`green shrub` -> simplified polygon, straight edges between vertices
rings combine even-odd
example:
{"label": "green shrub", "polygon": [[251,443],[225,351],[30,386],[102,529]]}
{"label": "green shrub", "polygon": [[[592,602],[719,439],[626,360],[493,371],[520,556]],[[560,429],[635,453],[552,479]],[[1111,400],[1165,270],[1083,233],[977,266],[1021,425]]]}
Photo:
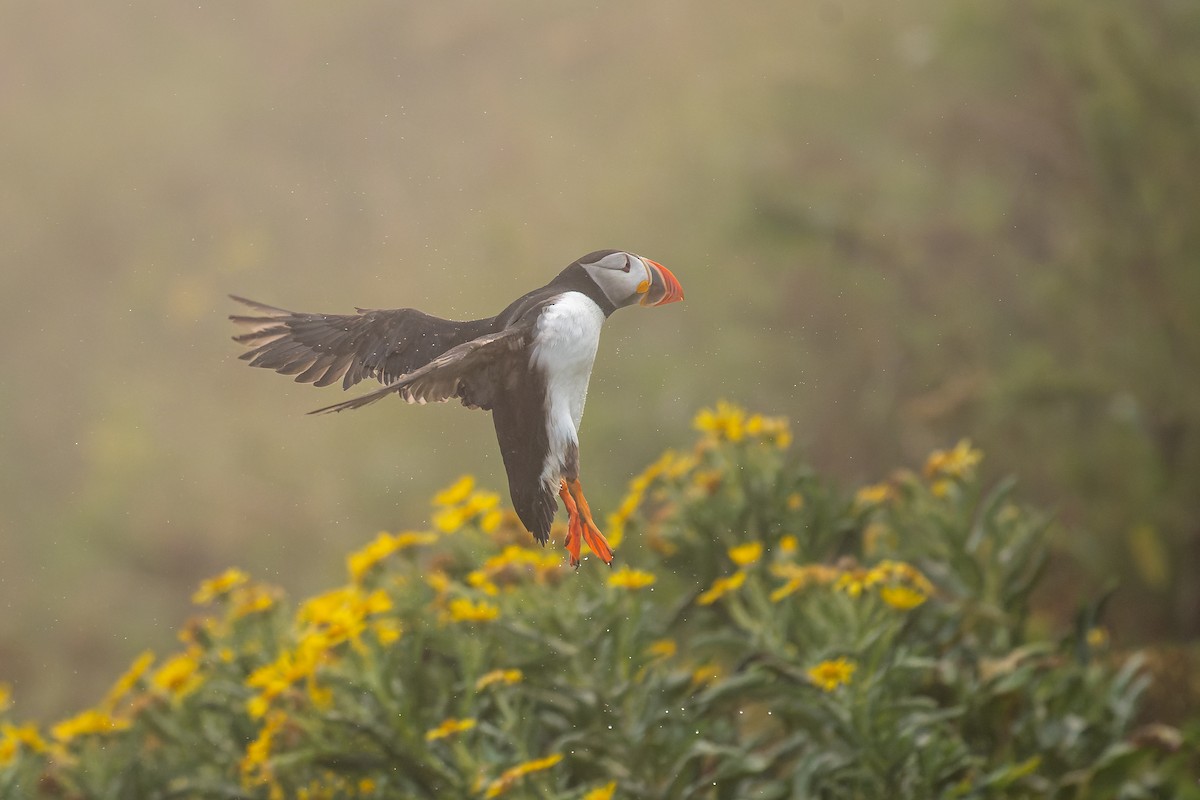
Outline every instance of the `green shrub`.
{"label": "green shrub", "polygon": [[1199,797],[1178,730],[1137,726],[1138,699],[1149,681],[1136,657],[1116,658],[1091,611],[1058,641],[1029,637],[1030,598],[1044,563],[1047,519],[1017,505],[1008,482],[984,494],[975,473],[980,454],[965,443],[931,456],[921,476],[904,470],[847,498],[789,459],[787,423],[721,404],[696,418],[703,437],[689,453],[668,452],[637,478],[607,529],[624,565],[608,572],[591,559],[572,572],[559,549],[538,550],[497,496],[465,477],[435,498],[434,530],[381,534],[347,559],[349,583],[289,608],[278,591],[234,569],[203,583],[194,600],[210,612],[185,626],[182,651],[160,661],[145,653],[96,707],[46,729],[5,721],[0,736],[0,790],[7,796],[114,798],[316,798],[320,797],[791,798]]}

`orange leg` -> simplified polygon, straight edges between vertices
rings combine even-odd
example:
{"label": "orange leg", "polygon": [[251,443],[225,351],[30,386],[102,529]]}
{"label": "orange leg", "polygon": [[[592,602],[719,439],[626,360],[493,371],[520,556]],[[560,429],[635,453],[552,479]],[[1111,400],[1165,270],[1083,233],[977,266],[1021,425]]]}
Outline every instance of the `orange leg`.
{"label": "orange leg", "polygon": [[581,530],[582,537],[594,554],[598,557],[607,565],[611,565],[613,557],[613,552],[608,542],[593,520],[590,508],[583,493],[583,489],[579,480],[577,479],[566,485],[570,490],[570,494],[574,495],[582,525]]}
{"label": "orange leg", "polygon": [[580,562],[580,554],[582,531],[582,526],[576,502],[570,493],[566,481],[560,481],[560,497],[563,501],[569,516],[568,529],[565,546],[569,553],[571,566],[578,567]]}

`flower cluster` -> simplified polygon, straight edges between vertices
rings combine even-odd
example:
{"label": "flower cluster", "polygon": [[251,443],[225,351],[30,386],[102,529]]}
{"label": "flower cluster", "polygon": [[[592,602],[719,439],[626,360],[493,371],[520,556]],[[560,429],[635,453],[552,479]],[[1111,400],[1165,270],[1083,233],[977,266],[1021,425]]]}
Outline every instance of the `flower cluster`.
{"label": "flower cluster", "polygon": [[749,441],[768,443],[780,449],[785,449],[790,446],[792,439],[789,423],[782,417],[769,417],[758,414],[748,414],[744,409],[721,399],[713,409],[704,409],[697,414],[694,421],[695,428],[709,436],[714,440],[735,443]]}
{"label": "flower cluster", "polygon": [[627,494],[616,511],[608,515],[607,537],[611,545],[615,547],[622,541],[627,523],[638,511],[646,497],[646,493],[656,479],[664,476],[673,477],[685,474],[696,466],[698,460],[693,456],[681,455],[672,450],[667,450],[659,458],[631,480]]}
{"label": "flower cluster", "polygon": [[464,475],[454,484],[434,496],[435,512],[433,516],[433,525],[436,530],[445,534],[453,534],[469,524],[476,524],[486,532],[494,531],[500,524],[503,518],[503,513],[500,509],[500,496],[494,492],[476,489],[474,476]]}
{"label": "flower cluster", "polygon": [[938,450],[933,452],[926,461],[923,471],[926,478],[931,481],[931,491],[937,496],[943,496],[949,492],[952,486],[969,480],[974,477],[976,467],[982,459],[982,452],[973,448],[969,440],[963,438],[951,450]]}
{"label": "flower cluster", "polygon": [[[974,472],[981,456],[965,442],[930,457],[923,479],[908,471],[849,495],[824,485],[780,450],[791,439],[786,423],[722,402],[695,417],[702,435],[692,450],[666,453],[633,480],[608,535],[628,524],[641,539],[615,571],[567,571],[562,554],[533,547],[495,495],[465,476],[436,496],[431,529],[378,534],[346,558],[347,583],[287,606],[280,591],[233,567],[201,583],[193,598],[203,614],[185,625],[178,653],[139,655],[98,704],[45,727],[11,720],[9,687],[0,684],[0,796],[16,786],[35,797],[133,797],[165,787],[180,795],[212,793],[260,798],[539,797],[610,800],[618,796],[708,797],[716,780],[728,797],[1065,796],[1100,776],[1131,796],[1173,796],[1154,782],[1163,760],[1128,731],[1141,684],[1134,667],[1121,667],[1100,622],[1081,626],[1067,650],[1032,638],[1023,626],[1043,547],[1042,528],[1003,494],[981,500]],[[1087,748],[1077,746],[1080,729],[1090,732]]]}
{"label": "flower cluster", "polygon": [[479,568],[468,574],[467,580],[470,585],[490,595],[497,595],[500,588],[513,589],[528,581],[541,584],[557,582],[565,574],[564,558],[556,551],[511,544],[504,547],[500,553],[488,557]]}
{"label": "flower cluster", "polygon": [[360,585],[366,576],[378,565],[396,552],[420,545],[427,545],[436,542],[438,538],[437,534],[430,532],[409,532],[391,534],[381,531],[373,541],[363,548],[350,554],[346,560],[347,566],[352,582]]}
{"label": "flower cluster", "polygon": [[252,582],[247,574],[236,568],[229,568],[224,572],[202,582],[192,598],[195,605],[223,604],[228,607],[231,620],[266,611],[272,608],[278,600],[280,592],[274,588],[263,584]]}

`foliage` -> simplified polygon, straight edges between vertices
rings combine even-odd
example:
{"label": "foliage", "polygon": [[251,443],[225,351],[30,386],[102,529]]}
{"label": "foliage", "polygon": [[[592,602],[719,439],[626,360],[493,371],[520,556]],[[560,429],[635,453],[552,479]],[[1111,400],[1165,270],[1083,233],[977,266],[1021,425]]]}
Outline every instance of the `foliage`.
{"label": "foliage", "polygon": [[583,455],[598,506],[641,463],[684,434],[690,409],[720,393],[806,421],[795,433],[821,474],[858,483],[970,430],[995,472],[1021,475],[1026,498],[1056,508],[1073,572],[1053,582],[1068,597],[1085,569],[1102,583],[1117,575],[1123,589],[1108,613],[1120,641],[1200,637],[1200,513],[1200,263],[1200,4],[1191,0],[1063,0],[756,3],[622,4],[440,4],[373,1],[353,4],[242,4],[235,16],[217,4],[77,4],[69,25],[52,4],[0,3],[0,75],[5,76],[0,217],[0,337],[8,380],[0,384],[0,577],[8,606],[0,624],[0,662],[29,714],[60,715],[103,690],[71,666],[84,651],[106,676],[133,657],[128,640],[169,647],[168,627],[187,612],[181,586],[234,562],[260,576],[280,574],[295,597],[327,584],[345,545],[327,522],[358,533],[416,523],[442,476],[466,463],[492,486],[504,478],[488,417],[451,408],[385,409],[317,421],[301,415],[331,398],[242,367],[228,338],[229,291],[310,311],[346,312],[355,305],[412,306],[446,316],[487,316],[591,247],[635,248],[677,271],[688,299],[668,312],[624,315],[608,324],[592,380]]}
{"label": "foliage", "polygon": [[[1169,0],[1019,0],[1001,4],[930,4],[928,19],[898,19],[862,34],[864,52],[893,52],[892,68],[875,81],[840,80],[827,91],[797,98],[753,189],[761,200],[747,221],[748,241],[806,269],[784,278],[773,323],[785,326],[797,308],[823,299],[829,309],[804,316],[802,336],[826,396],[815,405],[818,452],[842,452],[859,462],[874,446],[886,454],[907,453],[954,430],[971,430],[995,462],[1021,475],[1039,502],[1055,502],[1071,526],[1065,544],[1098,582],[1121,579],[1123,602],[1113,610],[1121,629],[1135,636],[1192,639],[1200,632],[1200,596],[1188,566],[1200,558],[1196,487],[1200,481],[1200,371],[1188,367],[1200,357],[1200,226],[1193,224],[1200,209],[1200,93],[1200,5]],[[788,142],[825,142],[818,158]],[[771,362],[783,360],[795,344],[783,337]],[[843,418],[846,407],[856,408],[853,424]]]}
{"label": "foliage", "polygon": [[437,530],[382,533],[347,558],[348,583],[289,607],[278,592],[234,568],[203,583],[193,599],[208,610],[181,631],[182,651],[160,660],[144,653],[98,705],[47,729],[5,721],[0,738],[0,792],[7,796],[106,798],[362,797],[769,798],[1200,797],[1185,775],[1180,732],[1160,726],[1135,731],[1138,700],[1148,682],[1138,659],[1109,653],[1103,629],[1090,624],[1051,642],[1028,636],[1029,598],[1044,565],[1047,520],[1015,503],[1010,482],[984,493],[977,476],[978,451],[965,442],[931,456],[922,475],[904,470],[847,498],[789,459],[787,423],[722,404],[696,417],[702,436],[692,451],[666,453],[635,480],[608,528],[614,541],[623,538],[626,565],[609,573],[592,560],[569,572],[562,552],[538,550],[496,497],[466,477],[435,497]]}

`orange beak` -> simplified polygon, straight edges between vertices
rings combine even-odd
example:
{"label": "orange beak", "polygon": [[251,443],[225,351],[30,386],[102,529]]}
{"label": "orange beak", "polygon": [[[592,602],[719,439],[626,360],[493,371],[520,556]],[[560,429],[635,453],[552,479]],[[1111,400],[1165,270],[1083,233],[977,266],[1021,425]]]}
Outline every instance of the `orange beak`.
{"label": "orange beak", "polygon": [[642,258],[650,273],[650,283],[639,303],[644,306],[658,306],[677,301],[685,299],[681,285],[674,275],[666,268],[650,259]]}

